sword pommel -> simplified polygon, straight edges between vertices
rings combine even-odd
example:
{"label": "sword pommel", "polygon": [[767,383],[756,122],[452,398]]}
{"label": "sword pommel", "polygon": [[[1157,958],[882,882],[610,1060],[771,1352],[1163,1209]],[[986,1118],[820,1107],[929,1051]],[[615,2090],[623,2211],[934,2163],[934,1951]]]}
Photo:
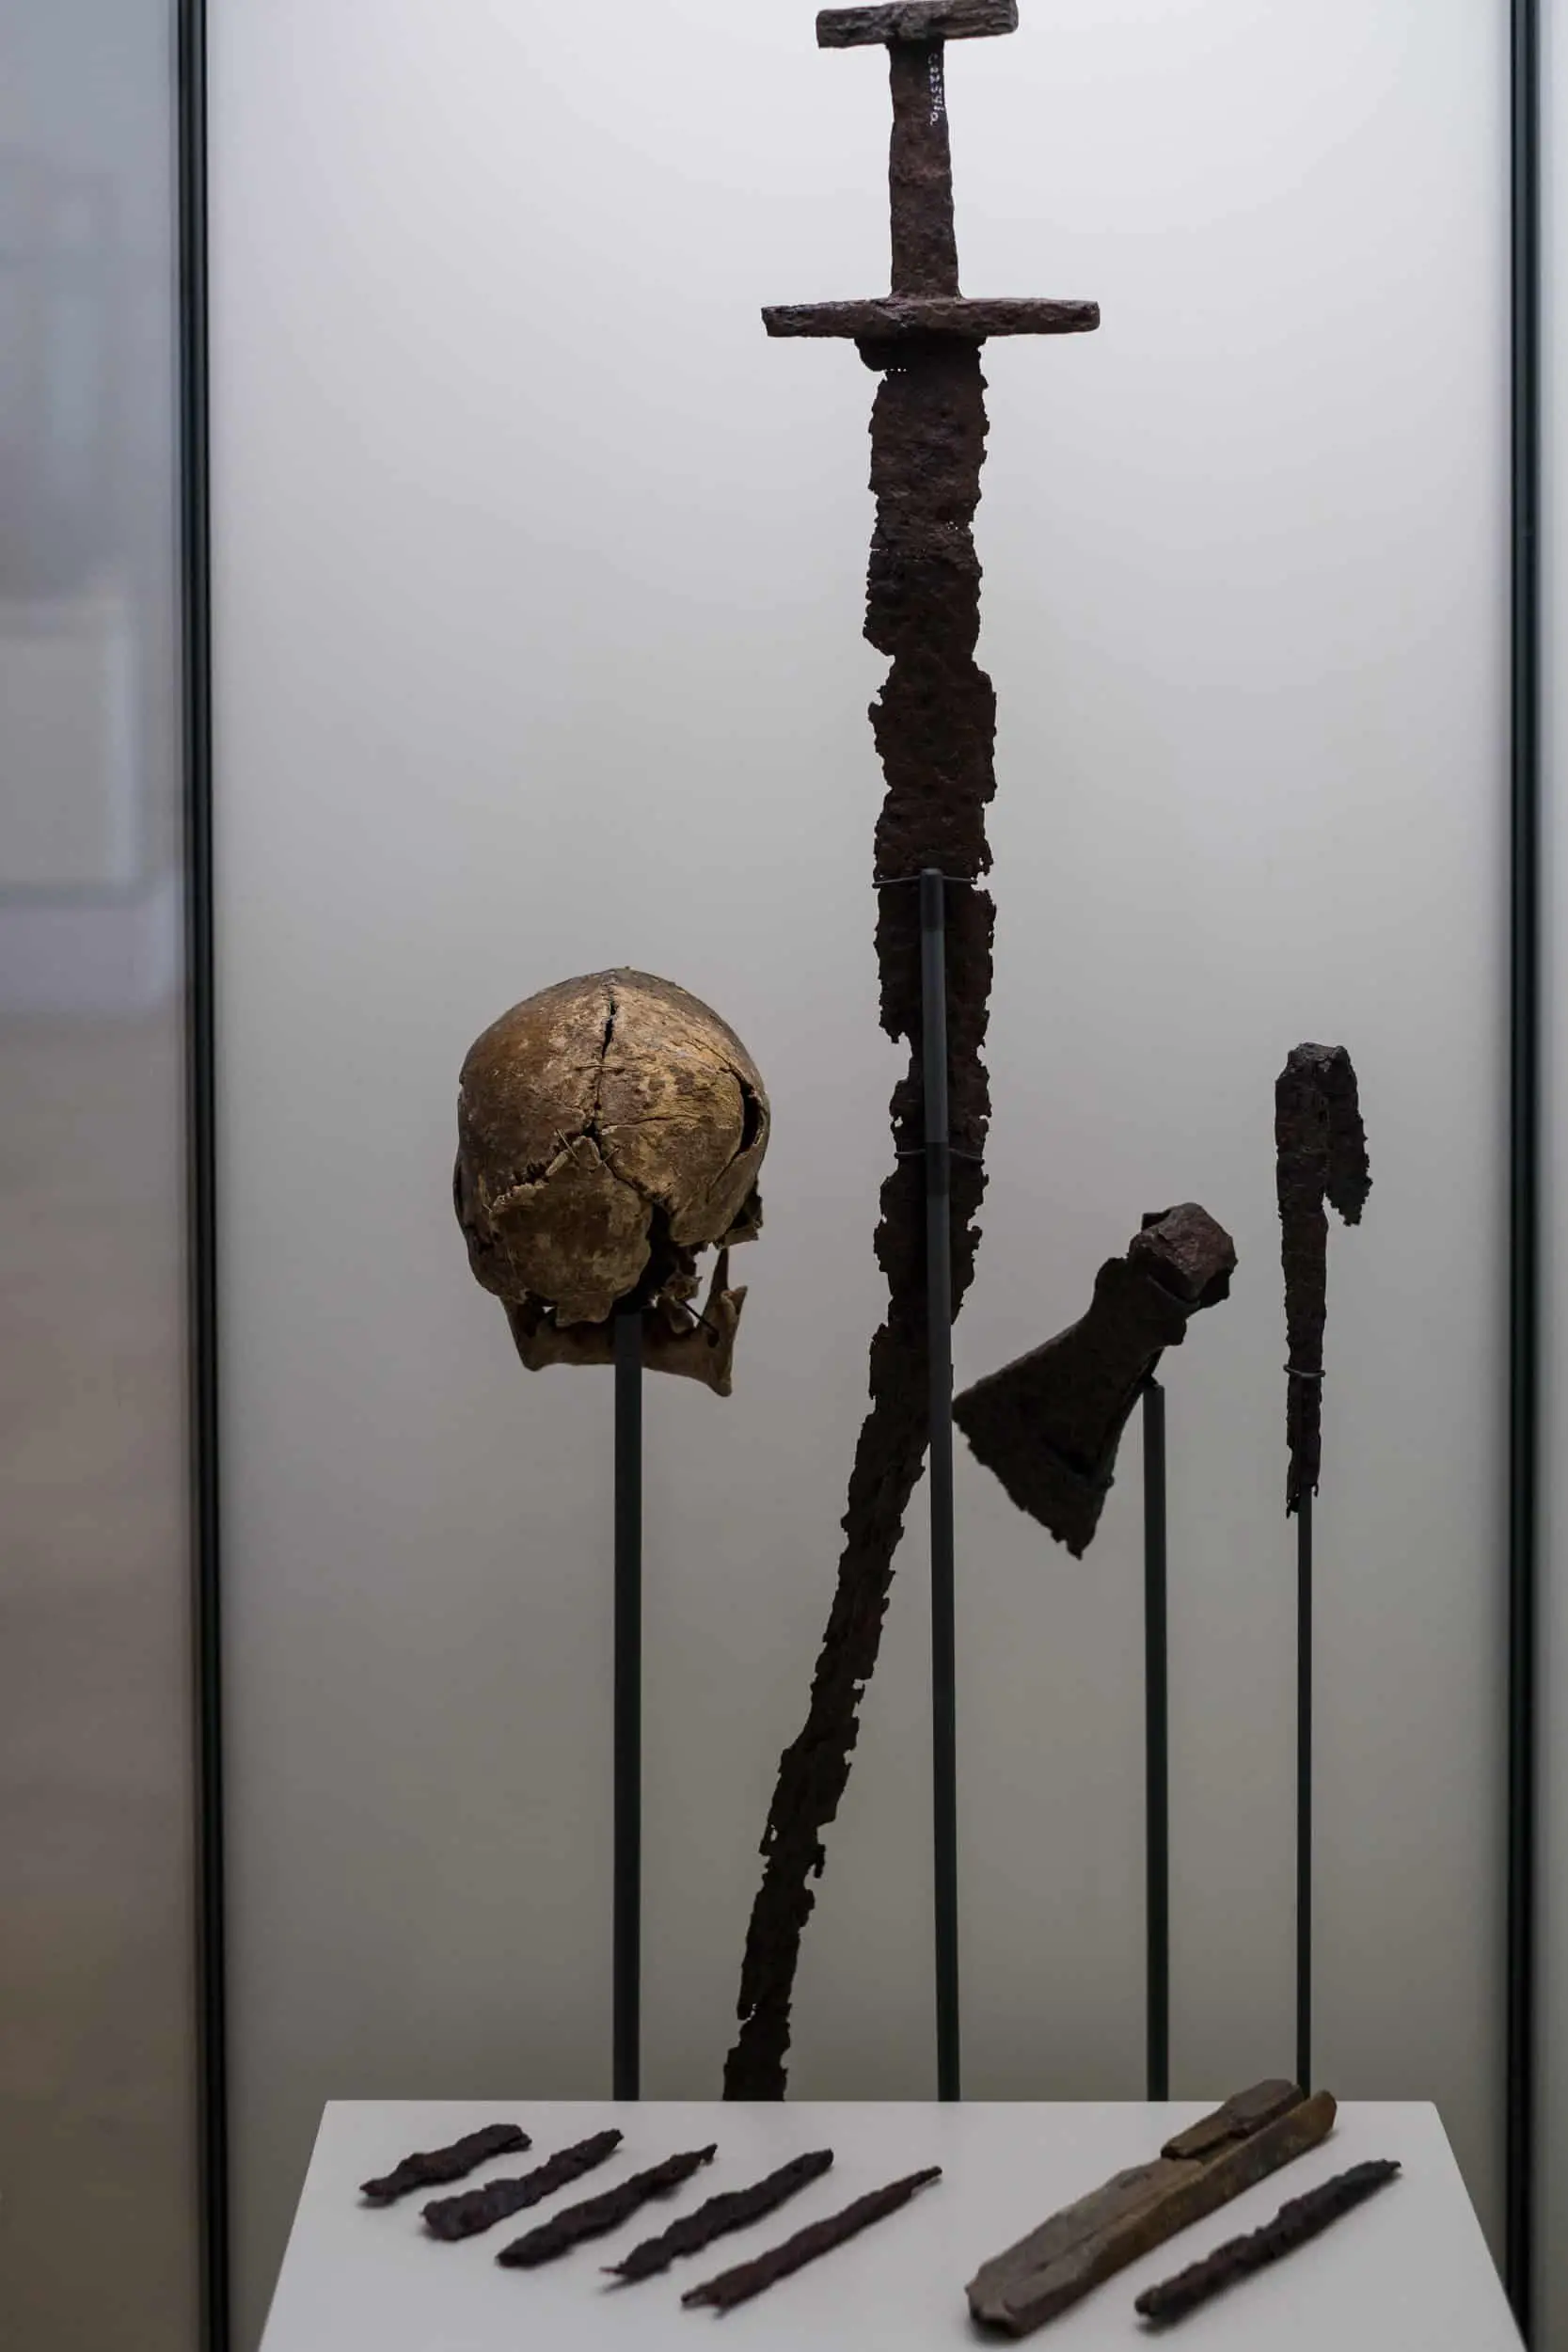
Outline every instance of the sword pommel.
{"label": "sword pommel", "polygon": [[900,42],[926,44],[951,40],[1006,35],[1019,28],[1018,0],[892,0],[889,5],[825,8],[816,18],[816,40],[823,49]]}

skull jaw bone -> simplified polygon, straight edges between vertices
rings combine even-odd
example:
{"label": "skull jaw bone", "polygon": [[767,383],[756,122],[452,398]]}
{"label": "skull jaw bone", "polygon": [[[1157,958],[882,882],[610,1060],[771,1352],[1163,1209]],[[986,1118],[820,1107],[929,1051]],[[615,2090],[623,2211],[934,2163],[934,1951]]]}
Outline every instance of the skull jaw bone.
{"label": "skull jaw bone", "polygon": [[[728,1249],[721,1250],[700,1314],[667,1288],[647,1308],[625,1310],[641,1313],[643,1368],[695,1379],[724,1398],[732,1392],[733,1357],[746,1287],[730,1288]],[[606,1365],[614,1359],[614,1320],[559,1325],[548,1308],[535,1299],[506,1303],[507,1321],[524,1367],[534,1371],[553,1364]]]}

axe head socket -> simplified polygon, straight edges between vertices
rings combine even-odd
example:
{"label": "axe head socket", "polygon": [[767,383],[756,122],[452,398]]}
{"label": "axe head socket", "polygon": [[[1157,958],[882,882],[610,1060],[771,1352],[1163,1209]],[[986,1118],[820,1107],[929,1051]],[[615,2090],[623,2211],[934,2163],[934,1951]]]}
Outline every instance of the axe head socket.
{"label": "axe head socket", "polygon": [[1127,1256],[1184,1303],[1196,1309],[1206,1308],[1227,1298],[1237,1262],[1234,1246],[1228,1233],[1198,1204],[1190,1202],[1146,1216],[1142,1229],[1130,1247]]}

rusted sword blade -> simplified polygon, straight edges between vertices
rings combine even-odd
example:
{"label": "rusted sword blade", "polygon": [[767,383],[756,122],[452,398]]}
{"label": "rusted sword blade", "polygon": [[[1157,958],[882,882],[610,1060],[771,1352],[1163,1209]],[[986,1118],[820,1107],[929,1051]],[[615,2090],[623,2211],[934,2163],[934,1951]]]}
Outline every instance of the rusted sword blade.
{"label": "rusted sword blade", "polygon": [[[869,1402],[849,1479],[839,1574],[800,1737],[784,1752],[762,1845],[764,1874],[749,1924],[737,2008],[741,2026],[724,2070],[727,2098],[782,2098],[800,1935],[824,1866],[823,1829],[834,1818],[847,1780],[861,1696],[872,1677],[893,1572],[893,1561],[928,1438],[919,893],[913,884],[924,867],[974,886],[990,866],[984,811],[993,793],[994,692],[976,660],[980,573],[972,529],[987,431],[979,344],[989,329],[958,295],[942,41],[1012,30],[1016,8],[996,0],[827,11],[817,28],[825,47],[885,40],[889,46],[894,119],[889,160],[893,272],[889,303],[838,326],[777,325],[811,312],[773,312],[771,331],[846,332],[884,373],[871,415],[871,485],[878,504],[867,575],[865,634],[892,667],[870,714],[886,788],[874,848],[882,1025],[910,1053],[891,1106],[897,1152],[882,1192],[877,1258],[889,1284],[888,1316],[870,1347]],[[948,1080],[952,1154],[951,1310],[956,1312],[974,1277],[990,1098],[981,1051],[989,1016],[993,907],[980,887],[947,892]],[[899,306],[943,305],[942,330],[907,328]]]}

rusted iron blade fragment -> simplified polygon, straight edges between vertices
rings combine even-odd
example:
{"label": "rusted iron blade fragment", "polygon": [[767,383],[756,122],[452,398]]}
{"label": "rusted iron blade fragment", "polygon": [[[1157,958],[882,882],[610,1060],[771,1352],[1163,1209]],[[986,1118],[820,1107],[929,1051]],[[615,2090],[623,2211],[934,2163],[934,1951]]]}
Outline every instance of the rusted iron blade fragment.
{"label": "rusted iron blade fragment", "polygon": [[1017,30],[1019,20],[1017,0],[892,0],[890,5],[829,8],[818,13],[816,23],[817,45],[826,49],[895,42],[930,43],[950,40],[1006,35]]}
{"label": "rusted iron blade fragment", "polygon": [[837,338],[899,346],[940,340],[976,345],[990,337],[1072,334],[1092,331],[1100,326],[1100,304],[1086,300],[902,294],[880,297],[772,306],[762,310],[767,334],[775,338]]}
{"label": "rusted iron blade fragment", "polygon": [[748,2187],[717,2195],[660,2233],[635,2246],[620,2263],[606,2266],[610,2274],[630,2283],[662,2272],[676,2259],[701,2251],[717,2239],[766,2217],[831,2168],[834,2153],[826,2149],[800,2155]]}
{"label": "rusted iron blade fragment", "polygon": [[385,2204],[415,2190],[441,2185],[460,2178],[492,2157],[531,2146],[530,2135],[513,2123],[494,2123],[479,2129],[438,2150],[413,2153],[400,2161],[388,2175],[361,2184],[361,2195],[372,2203]]}
{"label": "rusted iron blade fragment", "polygon": [[1225,2243],[1180,2273],[1143,2292],[1133,2307],[1141,2316],[1160,2326],[1183,2318],[1232,2284],[1269,2266],[1308,2242],[1396,2178],[1402,2168],[1396,2160],[1380,2159],[1359,2163],[1299,2198],[1285,2201],[1271,2222]]}
{"label": "rusted iron blade fragment", "polygon": [[432,2201],[423,2208],[422,2218],[432,2235],[451,2243],[480,2233],[569,2185],[609,2158],[621,2143],[622,2132],[610,2128],[558,2152],[524,2175],[500,2179],[455,2197]]}
{"label": "rusted iron blade fragment", "polygon": [[1292,1049],[1275,1085],[1276,1176],[1288,1335],[1287,1438],[1288,1447],[1287,1514],[1297,1511],[1304,1494],[1318,1490],[1321,1470],[1328,1221],[1324,1203],[1330,1203],[1347,1225],[1359,1223],[1371,1184],[1355,1073],[1346,1048],[1306,1043]]}
{"label": "rusted iron blade fragment", "polygon": [[1123,1257],[1106,1261],[1097,1275],[1087,1314],[1057,1337],[967,1389],[955,1399],[954,1415],[977,1458],[997,1475],[1012,1501],[1080,1557],[1092,1538],[1113,1479],[1120,1438],[1140,1391],[1166,1348],[1182,1343],[1190,1316],[1226,1297],[1237,1259],[1231,1238],[1200,1206],[1190,1202],[1148,1219]]}
{"label": "rusted iron blade fragment", "polygon": [[532,2267],[563,2255],[580,2242],[607,2233],[649,2201],[672,2192],[715,2157],[716,2143],[704,2148],[675,2154],[593,2198],[562,2210],[501,2249],[496,2259],[503,2266]]}
{"label": "rusted iron blade fragment", "polygon": [[[740,2032],[725,2066],[726,2097],[782,2098],[795,1967],[825,1854],[821,1839],[847,1786],[862,1693],[875,1668],[897,1543],[927,1448],[928,1419],[920,938],[917,889],[888,886],[879,892],[877,934],[883,1028],[905,1043],[909,1061],[892,1099],[895,1167],[883,1186],[875,1248],[889,1287],[888,1317],[871,1343],[870,1403],[851,1468],[838,1577],[801,1731],[782,1757],[763,1843],[765,1870],[749,1926],[738,2002]],[[878,509],[868,568],[865,635],[893,663],[870,716],[887,786],[873,849],[876,875],[914,878],[924,866],[976,878],[990,866],[984,813],[993,791],[994,692],[975,662],[980,574],[971,533],[987,428],[978,353],[958,345],[882,378],[872,409],[872,483]],[[991,976],[992,900],[978,886],[947,891],[947,937],[953,1309],[956,1314],[974,1277],[990,1093],[982,1056]]]}
{"label": "rusted iron blade fragment", "polygon": [[682,2295],[685,2305],[706,2305],[722,2312],[757,2295],[902,2207],[925,2185],[941,2178],[941,2167],[931,2167],[905,2177],[851,2202],[835,2215],[803,2229],[780,2244]]}
{"label": "rusted iron blade fragment", "polygon": [[1337,2103],[1324,2091],[1306,2098],[1294,2084],[1269,2081],[1234,2099],[1168,2143],[1153,2162],[1128,2169],[1053,2217],[981,2267],[966,2289],[974,2319],[1014,2337],[1022,2336],[1068,2308],[1106,2279],[1323,2140],[1333,2125]]}

